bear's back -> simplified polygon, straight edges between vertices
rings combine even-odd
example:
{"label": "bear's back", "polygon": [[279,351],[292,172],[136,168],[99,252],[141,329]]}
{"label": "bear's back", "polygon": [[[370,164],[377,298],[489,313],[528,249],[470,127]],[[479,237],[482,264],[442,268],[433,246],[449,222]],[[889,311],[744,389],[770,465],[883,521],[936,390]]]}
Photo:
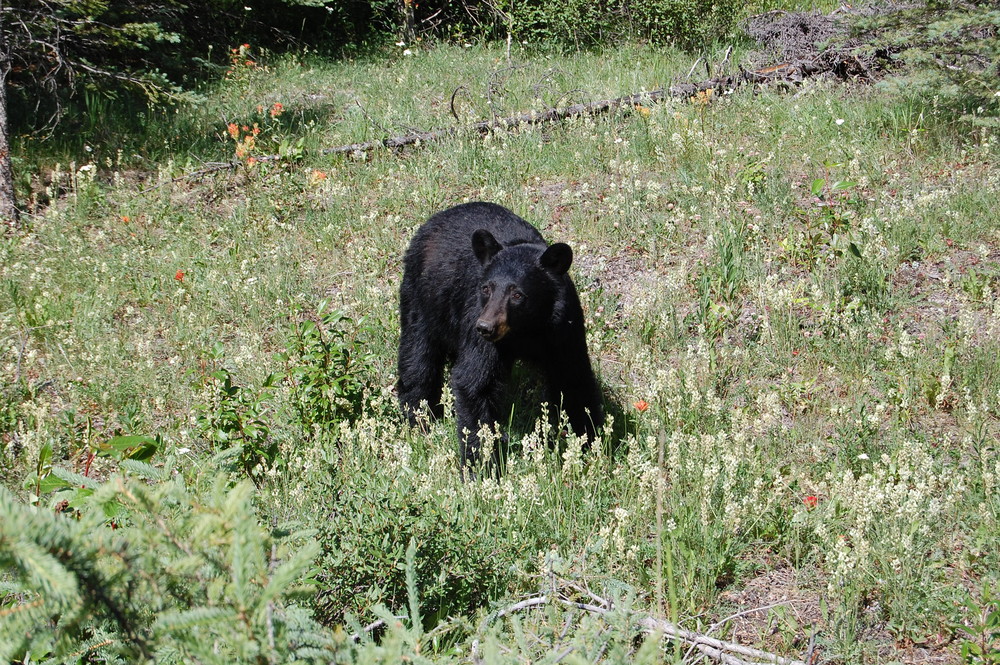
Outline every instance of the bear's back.
{"label": "bear's back", "polygon": [[488,230],[501,245],[508,246],[527,243],[538,244],[545,244],[540,232],[526,221],[511,211],[496,204],[484,202],[472,202],[458,205],[435,214],[422,226],[417,235],[418,240],[422,235],[433,244],[447,245],[454,249],[463,248],[472,257],[472,235],[476,230],[483,229]]}
{"label": "bear's back", "polygon": [[446,291],[457,289],[463,292],[475,291],[482,269],[472,247],[472,236],[476,230],[485,229],[503,246],[526,244],[537,244],[543,251],[546,243],[540,233],[526,221],[504,207],[492,203],[475,202],[458,205],[435,214],[419,228],[404,258],[406,270],[411,271],[423,286]]}

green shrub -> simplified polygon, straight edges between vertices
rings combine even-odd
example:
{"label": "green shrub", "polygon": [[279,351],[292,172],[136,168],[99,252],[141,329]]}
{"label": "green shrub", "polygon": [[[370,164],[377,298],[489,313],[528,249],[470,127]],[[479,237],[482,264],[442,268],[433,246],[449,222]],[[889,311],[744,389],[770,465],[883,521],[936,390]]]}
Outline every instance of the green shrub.
{"label": "green shrub", "polygon": [[[324,637],[296,597],[309,575],[318,547],[304,533],[294,533],[285,525],[273,530],[261,526],[254,511],[252,486],[247,482],[228,489],[224,475],[205,493],[188,488],[171,464],[160,470],[132,459],[121,463],[121,472],[104,483],[91,482],[88,497],[75,492],[77,512],[69,514],[24,504],[0,486],[0,566],[5,571],[0,592],[0,615],[4,616],[0,653],[2,662],[24,662],[50,659],[54,662],[285,662],[298,656],[308,661],[322,653],[329,662],[331,639]],[[54,506],[75,491],[69,488],[52,496]]]}
{"label": "green shrub", "polygon": [[588,2],[584,0],[557,0],[550,2],[536,1],[511,3],[498,11],[493,35],[499,37],[509,30],[513,38],[531,43],[556,43],[578,48],[609,43],[628,37],[636,37],[660,44],[670,44],[686,49],[699,50],[714,41],[732,36],[739,20],[749,14],[747,5],[730,0],[607,0],[599,2]]}
{"label": "green shrub", "polygon": [[657,43],[673,44],[686,49],[697,50],[714,41],[725,39],[732,36],[739,20],[745,17],[746,4],[729,0],[718,2],[711,0],[648,0],[635,3],[633,16],[639,33]]}
{"label": "green shrub", "polygon": [[416,547],[415,570],[425,625],[429,628],[450,615],[469,615],[505,593],[513,577],[511,570],[527,548],[524,543],[512,542],[484,527],[481,517],[473,506],[445,503],[429,498],[419,498],[410,478],[376,473],[339,473],[331,468],[330,484],[314,493],[326,498],[321,507],[325,512],[319,526],[323,547],[317,615],[324,623],[342,623],[348,613],[367,615],[373,606],[400,607],[407,603],[407,585],[404,562],[408,545],[412,541]]}
{"label": "green shrub", "polygon": [[330,434],[339,422],[356,420],[367,404],[368,386],[366,373],[372,361],[372,354],[366,350],[362,337],[363,324],[357,324],[340,311],[325,312],[326,304],[321,302],[317,312],[319,322],[307,320],[296,323],[285,351],[277,359],[285,364],[284,379],[290,390],[291,410],[303,436],[308,439],[320,434]]}
{"label": "green shrub", "polygon": [[235,449],[239,466],[247,476],[259,485],[263,476],[278,460],[280,450],[278,443],[271,430],[275,386],[279,379],[278,375],[272,374],[266,377],[259,389],[251,385],[241,386],[235,382],[232,373],[223,363],[225,356],[222,344],[216,344],[210,352],[209,357],[218,367],[204,379],[209,398],[198,407],[197,426],[198,434],[206,440],[217,450]]}

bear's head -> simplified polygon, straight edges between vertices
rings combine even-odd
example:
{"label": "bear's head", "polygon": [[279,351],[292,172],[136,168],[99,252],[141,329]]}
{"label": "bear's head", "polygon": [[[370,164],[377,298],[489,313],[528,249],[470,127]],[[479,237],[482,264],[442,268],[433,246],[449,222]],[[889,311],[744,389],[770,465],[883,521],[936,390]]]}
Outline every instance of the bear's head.
{"label": "bear's head", "polygon": [[472,235],[472,249],[484,270],[479,285],[481,310],[476,322],[476,331],[489,342],[497,342],[512,333],[525,332],[545,326],[551,317],[554,305],[565,281],[573,256],[572,249],[566,243],[556,243],[550,246],[532,243],[515,244],[504,248],[488,230],[480,229]]}

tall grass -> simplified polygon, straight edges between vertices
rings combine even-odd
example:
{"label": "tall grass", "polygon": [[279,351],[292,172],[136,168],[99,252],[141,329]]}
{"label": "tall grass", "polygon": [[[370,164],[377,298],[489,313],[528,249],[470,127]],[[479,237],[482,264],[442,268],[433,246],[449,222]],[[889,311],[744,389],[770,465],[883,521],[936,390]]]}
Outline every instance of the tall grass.
{"label": "tall grass", "polygon": [[[256,473],[262,520],[298,520],[320,532],[317,616],[332,623],[369,618],[376,604],[407,608],[415,574],[425,625],[475,613],[562,575],[655,612],[655,588],[668,584],[671,610],[690,627],[706,626],[751,602],[753,582],[775,571],[789,572],[788,607],[759,613],[754,640],[801,656],[814,624],[824,657],[848,663],[904,658],[911,645],[939,645],[951,659],[974,619],[962,603],[983,601],[1000,576],[997,431],[1000,244],[995,207],[1000,183],[995,135],[963,136],[932,102],[812,80],[791,95],[765,89],[639,108],[553,125],[458,137],[404,151],[324,158],[317,148],[451,124],[452,93],[460,118],[481,118],[655,88],[687,73],[693,63],[678,53],[631,46],[569,56],[519,54],[511,64],[500,49],[435,45],[377,60],[331,64],[308,58],[286,58],[239,71],[193,107],[158,120],[141,160],[109,143],[59,164],[25,232],[0,244],[0,427],[2,480],[29,501],[48,446],[54,464],[103,478],[115,465],[87,454],[116,434],[160,435],[159,454],[193,482],[219,472],[210,455],[230,445],[266,459]],[[458,479],[452,419],[411,430],[397,415],[393,392],[400,257],[415,227],[442,206],[475,199],[498,201],[534,222],[548,239],[574,245],[573,274],[587,312],[588,340],[614,419],[599,446],[559,438],[515,386],[511,452],[504,475],[463,485]],[[364,353],[354,375],[366,388],[363,410],[305,423],[301,395],[336,403],[301,342],[302,320],[324,326],[321,301],[348,317],[349,332],[335,354]],[[241,142],[258,127],[249,156],[282,152],[285,158],[196,178],[182,177],[205,162],[233,157],[232,122]],[[541,612],[503,625],[519,654],[545,650],[516,640],[518,631],[542,635],[560,620]],[[222,438],[204,423],[260,423],[273,454],[235,426]],[[39,498],[44,506],[63,498],[56,491]],[[628,640],[604,653],[629,653]]]}

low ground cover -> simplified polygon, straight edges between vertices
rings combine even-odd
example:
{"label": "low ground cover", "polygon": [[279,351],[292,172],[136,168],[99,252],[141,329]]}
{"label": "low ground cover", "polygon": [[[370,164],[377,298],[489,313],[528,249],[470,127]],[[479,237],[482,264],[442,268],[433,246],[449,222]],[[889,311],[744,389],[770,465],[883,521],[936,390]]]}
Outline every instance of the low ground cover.
{"label": "low ground cover", "polygon": [[[632,46],[569,57],[472,46],[433,45],[395,50],[386,59],[328,64],[306,58],[247,59],[198,106],[145,118],[149,142],[101,143],[36,161],[28,225],[0,243],[0,464],[6,514],[40,522],[20,532],[3,526],[6,560],[31,573],[4,579],[4,613],[46,627],[32,637],[36,655],[86,653],[127,658],[163,650],[173,658],[299,658],[468,660],[478,638],[477,659],[599,661],[685,656],[671,644],[636,639],[625,613],[609,619],[552,607],[511,613],[484,626],[486,612],[565,583],[698,631],[745,610],[722,627],[725,636],[800,660],[808,653],[837,662],[996,662],[989,626],[998,578],[1000,354],[1000,172],[996,132],[958,123],[940,103],[887,89],[814,80],[790,92],[765,88],[638,106],[605,116],[445,140],[402,151],[323,157],[320,148],[454,123],[451,109],[468,120],[651,89],[687,75],[694,61],[680,53]],[[531,391],[513,390],[511,449],[504,475],[463,485],[457,475],[454,424],[449,418],[417,430],[404,425],[393,396],[401,256],[415,228],[434,211],[468,199],[506,204],[576,252],[572,271],[588,317],[588,342],[614,420],[589,452],[537,419]],[[380,617],[389,623],[380,640],[353,646],[347,634]],[[186,178],[209,162],[236,158],[238,167]],[[160,558],[135,555],[129,543],[160,547]],[[114,603],[93,594],[104,583]]]}

